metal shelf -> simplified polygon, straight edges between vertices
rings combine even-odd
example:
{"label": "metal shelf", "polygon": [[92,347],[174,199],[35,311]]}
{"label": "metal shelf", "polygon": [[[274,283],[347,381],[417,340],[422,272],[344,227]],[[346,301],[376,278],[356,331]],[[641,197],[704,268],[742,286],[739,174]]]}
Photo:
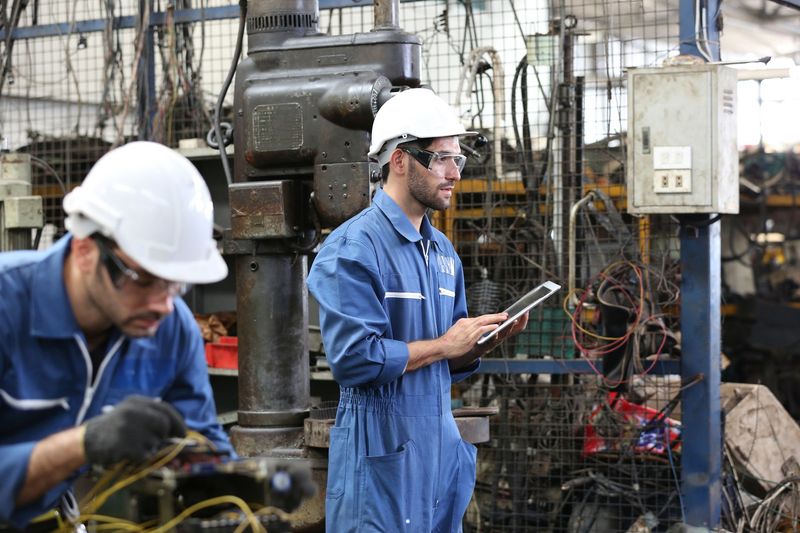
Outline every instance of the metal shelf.
{"label": "metal shelf", "polygon": [[[483,358],[477,373],[483,374],[591,374],[597,371],[602,372],[603,367],[602,360],[590,361],[583,359],[505,359]],[[665,375],[680,374],[681,370],[679,359],[657,361],[650,375]]]}

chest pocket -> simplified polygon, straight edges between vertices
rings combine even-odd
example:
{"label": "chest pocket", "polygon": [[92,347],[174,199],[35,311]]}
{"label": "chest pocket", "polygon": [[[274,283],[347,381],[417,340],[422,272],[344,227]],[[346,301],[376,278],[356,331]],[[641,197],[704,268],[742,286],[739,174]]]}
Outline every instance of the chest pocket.
{"label": "chest pocket", "polygon": [[439,332],[441,336],[452,324],[453,322],[454,309],[456,300],[455,285],[455,277],[444,274],[440,272],[438,276],[438,305],[440,317],[439,323],[443,331]]}
{"label": "chest pocket", "polygon": [[455,284],[456,274],[456,261],[454,255],[436,246],[435,253],[432,254],[432,261],[435,271],[434,277],[437,287],[437,311],[439,315],[437,322],[439,329],[438,334],[440,335],[449,329],[453,322],[454,310],[456,302]]}
{"label": "chest pocket", "polygon": [[423,335],[423,320],[428,303],[425,296],[422,292],[422,286],[418,277],[414,275],[383,274],[383,284],[385,289],[383,306],[390,320],[392,331],[392,338],[408,342],[421,339]]}

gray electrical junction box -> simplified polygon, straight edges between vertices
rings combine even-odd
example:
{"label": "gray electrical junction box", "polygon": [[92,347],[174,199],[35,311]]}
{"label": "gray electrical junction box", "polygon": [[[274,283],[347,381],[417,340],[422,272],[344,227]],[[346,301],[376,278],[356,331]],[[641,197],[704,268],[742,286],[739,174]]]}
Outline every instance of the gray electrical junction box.
{"label": "gray electrical junction box", "polygon": [[661,213],[670,214],[693,213],[739,213],[739,192],[736,107],[737,74],[735,70],[719,65],[688,65],[658,68],[632,69],[627,72],[628,94],[628,143],[626,173],[628,212],[636,214]]}

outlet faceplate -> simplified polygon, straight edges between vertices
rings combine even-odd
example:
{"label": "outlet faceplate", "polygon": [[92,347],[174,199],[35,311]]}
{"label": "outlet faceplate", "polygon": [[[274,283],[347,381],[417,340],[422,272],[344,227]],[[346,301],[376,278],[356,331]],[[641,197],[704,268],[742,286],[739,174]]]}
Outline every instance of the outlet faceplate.
{"label": "outlet faceplate", "polygon": [[658,170],[654,172],[653,179],[653,189],[656,194],[664,194],[691,193],[691,170],[685,169],[679,170]]}

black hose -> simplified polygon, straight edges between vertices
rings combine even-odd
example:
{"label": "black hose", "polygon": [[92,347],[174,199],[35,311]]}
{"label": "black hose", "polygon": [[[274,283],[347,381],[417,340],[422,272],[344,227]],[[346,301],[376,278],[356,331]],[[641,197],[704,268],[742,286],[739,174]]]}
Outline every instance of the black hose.
{"label": "black hose", "polygon": [[[526,167],[533,164],[534,160],[534,155],[531,129],[528,111],[528,88],[527,79],[528,71],[526,62],[526,66],[523,70],[520,77],[520,90],[523,112],[522,135],[522,142],[529,159],[525,159],[524,163]],[[523,183],[526,187],[528,183]],[[536,184],[531,185],[536,186]]]}
{"label": "black hose", "polygon": [[222,164],[227,183],[230,187],[232,183],[232,176],[224,141],[221,133],[220,120],[225,97],[234,77],[237,65],[242,52],[243,38],[246,20],[247,6],[247,0],[240,0],[239,4],[240,8],[239,24],[235,49],[231,64],[216,104],[213,125]]}
{"label": "black hose", "polygon": [[[529,174],[527,147],[523,142],[519,129],[516,112],[516,103],[517,99],[516,94],[517,84],[522,73],[526,70],[528,65],[527,56],[523,56],[516,67],[511,90],[511,115],[513,128],[516,144],[521,154],[522,166],[522,177],[523,183],[527,188],[527,181]],[[527,121],[527,104],[523,99],[523,104],[525,112],[525,118],[523,124],[524,128]]]}

